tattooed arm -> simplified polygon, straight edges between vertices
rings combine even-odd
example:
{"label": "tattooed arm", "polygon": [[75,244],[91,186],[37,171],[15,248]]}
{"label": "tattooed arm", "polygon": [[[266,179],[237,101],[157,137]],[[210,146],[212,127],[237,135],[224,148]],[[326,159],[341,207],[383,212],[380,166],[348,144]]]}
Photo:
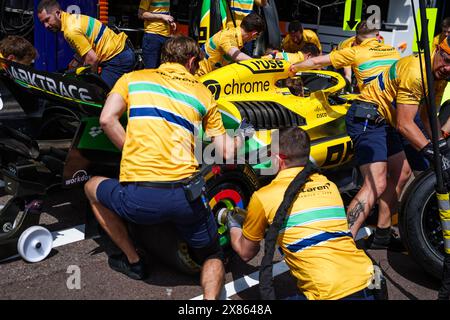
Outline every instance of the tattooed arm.
{"label": "tattooed arm", "polygon": [[348,207],[347,216],[349,227],[353,235],[354,238],[362,222],[358,225],[356,227],[355,224],[358,220],[361,220],[360,216],[362,216],[362,220],[363,222],[365,218],[364,215],[365,202],[358,199],[354,198]]}

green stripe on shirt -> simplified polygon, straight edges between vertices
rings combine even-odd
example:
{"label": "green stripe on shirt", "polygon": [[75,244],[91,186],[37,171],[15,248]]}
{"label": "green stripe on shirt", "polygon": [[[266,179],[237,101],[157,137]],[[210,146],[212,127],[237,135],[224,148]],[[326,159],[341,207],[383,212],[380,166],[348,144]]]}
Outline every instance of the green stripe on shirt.
{"label": "green stripe on shirt", "polygon": [[390,66],[398,60],[396,59],[388,59],[384,60],[379,60],[366,62],[359,65],[358,68],[361,71],[365,71],[372,68],[383,66]]}
{"label": "green stripe on shirt", "polygon": [[397,61],[393,64],[392,64],[389,70],[389,76],[390,80],[393,80],[397,78],[396,68],[397,62]]}
{"label": "green stripe on shirt", "polygon": [[170,2],[154,2],[150,4],[152,5],[150,6],[157,7],[163,7],[167,6],[168,7],[170,6]]}
{"label": "green stripe on shirt", "polygon": [[88,38],[91,37],[94,27],[95,22],[94,18],[90,17],[89,17],[87,30],[86,31],[86,35]]}
{"label": "green stripe on shirt", "polygon": [[146,82],[137,82],[129,84],[129,94],[145,92],[150,93],[156,93],[178,101],[182,103],[190,106],[196,110],[202,117],[205,116],[207,111],[205,106],[197,99],[190,95],[179,92],[173,90],[154,83]]}
{"label": "green stripe on shirt", "polygon": [[346,215],[345,211],[343,207],[334,207],[332,208],[307,210],[297,214],[290,215],[287,220],[283,225],[281,230],[301,225],[308,223],[311,223],[317,220],[345,219],[346,219]]}

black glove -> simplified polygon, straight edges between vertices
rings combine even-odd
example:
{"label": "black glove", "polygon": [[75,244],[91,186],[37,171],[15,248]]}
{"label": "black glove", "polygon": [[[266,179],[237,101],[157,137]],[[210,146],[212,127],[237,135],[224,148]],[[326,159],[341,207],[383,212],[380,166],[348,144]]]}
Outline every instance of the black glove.
{"label": "black glove", "polygon": [[236,135],[241,137],[244,141],[245,137],[251,138],[255,133],[255,130],[253,126],[250,122],[248,122],[246,118],[243,118],[237,130],[236,131]]}
{"label": "black glove", "polygon": [[238,228],[242,229],[242,227],[245,217],[240,214],[239,214],[234,211],[230,210],[228,210],[227,213],[227,226],[228,230],[231,230],[231,228]]}
{"label": "black glove", "polygon": [[[446,140],[439,140],[438,143],[440,152],[442,156],[442,161],[441,165],[444,172],[446,172],[450,173],[450,161],[449,157],[450,153],[450,149],[447,144]],[[430,165],[434,165],[434,152],[433,147],[431,142],[424,147],[420,152],[430,163]]]}

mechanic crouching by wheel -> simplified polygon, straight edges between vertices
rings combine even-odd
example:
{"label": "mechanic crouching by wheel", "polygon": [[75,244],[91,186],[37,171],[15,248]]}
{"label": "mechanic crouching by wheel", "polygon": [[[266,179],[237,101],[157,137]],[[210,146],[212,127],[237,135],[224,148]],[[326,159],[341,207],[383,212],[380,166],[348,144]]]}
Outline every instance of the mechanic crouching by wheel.
{"label": "mechanic crouching by wheel", "polygon": [[[147,276],[144,264],[128,234],[124,220],[140,224],[156,224],[172,221],[180,235],[192,247],[194,258],[202,264],[201,281],[205,299],[217,299],[223,285],[224,277],[223,255],[219,242],[216,222],[211,211],[207,207],[202,194],[190,189],[185,191],[187,182],[198,177],[198,163],[194,155],[196,136],[201,125],[216,147],[216,152],[227,158],[233,157],[236,148],[242,146],[243,137],[231,138],[225,133],[220,114],[210,91],[193,76],[203,55],[195,40],[184,36],[178,36],[168,39],[162,48],[161,65],[158,69],[147,69],[127,74],[120,78],[108,96],[100,118],[101,126],[109,138],[122,152],[119,180],[102,177],[92,177],[85,186],[85,191],[97,220],[125,255],[110,256],[109,265],[115,270],[121,272],[134,279],[143,279]],[[128,123],[125,131],[118,119],[126,111],[128,115]]]}
{"label": "mechanic crouching by wheel", "polygon": [[42,0],[37,7],[37,16],[46,29],[53,32],[62,32],[66,40],[69,44],[81,58],[84,65],[90,65],[93,72],[97,74],[98,66],[102,67],[100,76],[111,89],[117,80],[124,74],[133,70],[135,63],[135,56],[133,51],[126,43],[127,37],[125,33],[117,34],[98,20],[91,17],[79,14],[70,14],[61,10],[60,4],[55,0]]}
{"label": "mechanic crouching by wheel", "polygon": [[343,299],[374,300],[378,293],[371,285],[375,276],[379,278],[375,283],[383,282],[379,268],[374,266],[363,250],[357,249],[349,229],[344,206],[337,187],[323,175],[314,173],[304,178],[303,187],[292,191],[291,184],[303,170],[307,170],[310,151],[310,139],[307,133],[299,127],[291,127],[279,130],[278,148],[276,144],[276,135],[272,134],[272,164],[278,166],[279,172],[275,179],[268,185],[258,190],[252,195],[244,222],[241,215],[228,212],[227,225],[230,231],[232,247],[245,262],[255,257],[260,247],[259,243],[264,237],[267,227],[273,223],[289,192],[295,191],[294,201],[287,204],[288,211],[280,230],[276,230],[277,244],[281,249],[292,274],[298,281],[300,293],[288,299],[329,300]]}
{"label": "mechanic crouching by wheel", "polygon": [[[375,203],[383,193],[391,193],[397,198],[401,193],[406,181],[402,182],[402,176],[394,176],[390,174],[390,164],[406,165],[406,160],[399,134],[408,140],[414,148],[433,164],[433,153],[431,144],[415,121],[416,114],[420,111],[422,122],[429,136],[431,136],[430,124],[426,107],[421,101],[424,97],[421,78],[420,59],[425,70],[423,56],[412,55],[400,59],[365,87],[358,100],[354,101],[347,114],[346,119],[347,131],[353,142],[357,161],[364,176],[364,184],[349,206],[347,213],[352,232],[355,236]],[[432,71],[435,82],[436,101],[440,101],[450,73],[450,49],[447,37],[433,53],[431,57]],[[390,231],[390,220],[387,219],[385,227],[379,224],[375,232],[373,243],[381,247],[388,246],[391,238]],[[445,140],[440,140],[440,147],[444,157],[448,157],[449,151]],[[444,158],[443,163],[449,163]],[[444,171],[449,170],[445,166]]]}

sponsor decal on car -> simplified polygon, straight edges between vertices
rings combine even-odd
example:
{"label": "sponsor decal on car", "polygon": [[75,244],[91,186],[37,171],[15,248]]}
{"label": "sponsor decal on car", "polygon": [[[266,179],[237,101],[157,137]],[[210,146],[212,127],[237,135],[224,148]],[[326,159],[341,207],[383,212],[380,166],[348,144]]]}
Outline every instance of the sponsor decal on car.
{"label": "sponsor decal on car", "polygon": [[256,74],[265,73],[269,73],[284,72],[284,67],[285,63],[283,61],[279,60],[256,60],[252,61],[244,62],[240,62],[237,64],[244,66],[249,69],[250,69],[252,73]]}
{"label": "sponsor decal on car", "polygon": [[72,178],[64,181],[64,186],[70,186],[83,183],[89,180],[90,179],[90,175],[84,170],[78,170],[73,174]]}

